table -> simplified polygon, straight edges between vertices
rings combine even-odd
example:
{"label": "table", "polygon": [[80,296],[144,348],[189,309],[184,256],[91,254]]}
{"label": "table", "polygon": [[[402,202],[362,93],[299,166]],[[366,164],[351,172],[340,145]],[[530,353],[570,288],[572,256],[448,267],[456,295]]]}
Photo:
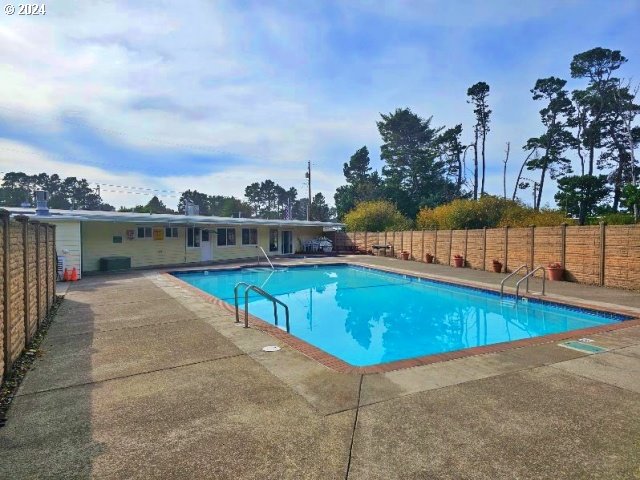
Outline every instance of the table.
{"label": "table", "polygon": [[377,244],[378,245],[373,245],[371,246],[372,250],[376,251],[378,256],[382,255],[384,253],[385,257],[386,256],[386,252],[387,250],[391,250],[393,257],[393,246],[391,245]]}

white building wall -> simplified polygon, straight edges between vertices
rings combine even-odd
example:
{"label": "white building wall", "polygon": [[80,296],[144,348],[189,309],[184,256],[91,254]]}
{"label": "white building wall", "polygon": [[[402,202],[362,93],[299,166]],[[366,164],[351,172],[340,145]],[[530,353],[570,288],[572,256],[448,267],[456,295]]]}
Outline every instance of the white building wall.
{"label": "white building wall", "polygon": [[64,257],[65,261],[65,266],[70,271],[75,267],[78,273],[78,278],[81,278],[82,271],[81,264],[81,234],[80,221],[69,220],[61,221],[54,221],[54,218],[46,218],[46,222],[56,225],[56,250],[58,257]]}

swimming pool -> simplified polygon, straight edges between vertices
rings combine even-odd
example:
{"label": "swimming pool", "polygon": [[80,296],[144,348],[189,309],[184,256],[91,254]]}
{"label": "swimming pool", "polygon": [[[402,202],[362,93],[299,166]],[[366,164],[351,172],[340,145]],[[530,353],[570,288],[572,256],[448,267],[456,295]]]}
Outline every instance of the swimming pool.
{"label": "swimming pool", "polygon": [[[257,285],[286,304],[290,310],[290,334],[356,367],[361,367],[459,350],[621,322],[629,317],[564,306],[552,303],[534,300],[515,302],[510,295],[503,299],[493,292],[351,265],[330,265],[300,266],[275,270],[255,268],[216,271],[174,272],[175,276],[195,287],[234,305],[234,287],[239,281]],[[249,297],[251,314],[269,323],[274,324],[273,303],[252,291]],[[284,311],[279,307],[279,328],[284,329]],[[244,305],[244,288],[240,288],[240,307]]]}

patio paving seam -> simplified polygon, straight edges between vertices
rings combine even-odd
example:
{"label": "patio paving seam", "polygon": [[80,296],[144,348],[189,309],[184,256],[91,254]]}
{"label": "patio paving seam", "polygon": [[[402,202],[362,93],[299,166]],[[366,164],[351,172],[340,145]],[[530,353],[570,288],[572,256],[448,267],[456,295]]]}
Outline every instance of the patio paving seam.
{"label": "patio paving seam", "polygon": [[103,383],[118,380],[165,371],[174,370],[180,368],[188,367],[201,364],[215,362],[221,360],[225,360],[248,355],[243,352],[241,353],[215,358],[196,361],[178,365],[155,369],[115,377],[92,381],[73,384],[25,393],[18,392],[15,396],[18,397],[25,397],[62,390],[90,385]]}
{"label": "patio paving seam", "polygon": [[[557,364],[547,365],[547,366],[551,367],[558,371],[562,372],[566,374],[571,375],[594,382],[602,383],[603,384],[628,393],[630,392],[633,393],[638,394],[638,392],[612,383],[607,382],[599,378],[595,378],[580,374],[570,370],[566,370],[555,366]],[[570,360],[563,362],[556,362],[559,363],[572,362]]]}
{"label": "patio paving seam", "polygon": [[355,435],[357,426],[359,409],[360,405],[360,400],[362,388],[363,379],[364,375],[361,374],[360,377],[356,407],[355,410],[354,420],[349,449],[346,469],[345,476],[345,480],[348,480],[351,464],[353,448],[355,439]]}
{"label": "patio paving seam", "polygon": [[135,325],[109,329],[97,329],[85,332],[58,333],[48,334],[47,337],[52,336],[61,336],[66,337],[86,335],[94,335],[102,333],[106,333],[124,330],[128,330],[141,328],[145,328],[157,326],[170,325],[183,322],[189,322],[196,321],[201,319],[197,317],[190,318],[180,319],[158,323],[152,323],[141,325]]}
{"label": "patio paving seam", "polygon": [[[356,408],[361,408],[373,406],[399,399],[421,394],[428,392],[433,392],[456,386],[483,381],[485,380],[523,372],[548,367],[552,367],[556,364],[560,363],[569,362],[576,359],[570,359],[548,364],[535,365],[483,377],[462,381],[463,382],[449,384],[427,389],[398,395],[388,398],[360,405]],[[576,375],[593,381],[597,381],[609,385],[608,383],[582,376],[576,374]],[[559,368],[555,369],[572,375],[574,372],[569,372]],[[337,414],[342,412],[332,412],[326,416]],[[582,357],[577,357],[578,359],[590,356],[589,354]],[[376,375],[378,374],[362,374],[364,375]],[[344,411],[353,410],[353,408],[347,409]],[[626,389],[622,390],[631,391]]]}

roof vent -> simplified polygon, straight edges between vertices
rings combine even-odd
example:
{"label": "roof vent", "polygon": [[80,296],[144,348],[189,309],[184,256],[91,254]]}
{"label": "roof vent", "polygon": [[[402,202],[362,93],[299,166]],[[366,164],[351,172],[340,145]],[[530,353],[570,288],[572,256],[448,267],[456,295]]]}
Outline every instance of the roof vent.
{"label": "roof vent", "polygon": [[48,204],[49,194],[47,191],[39,190],[35,192],[36,204],[36,215],[46,216],[50,215]]}
{"label": "roof vent", "polygon": [[197,205],[191,201],[186,199],[185,204],[185,215],[190,216],[195,216],[199,215],[199,205]]}

